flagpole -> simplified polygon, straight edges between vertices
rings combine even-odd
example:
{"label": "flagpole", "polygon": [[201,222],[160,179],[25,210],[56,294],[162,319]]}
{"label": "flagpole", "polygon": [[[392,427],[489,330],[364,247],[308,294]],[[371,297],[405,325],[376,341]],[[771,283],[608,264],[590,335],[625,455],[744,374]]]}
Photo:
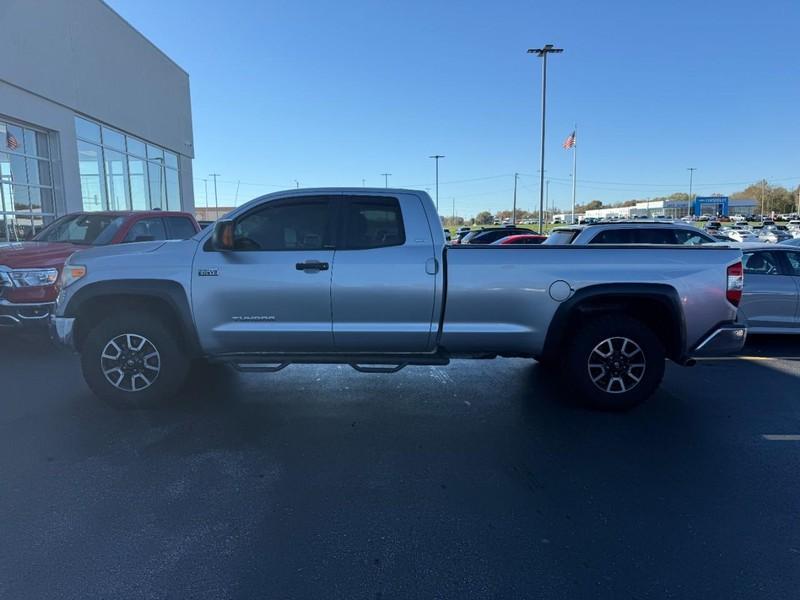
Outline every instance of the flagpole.
{"label": "flagpole", "polygon": [[577,125],[575,125],[574,133],[573,158],[573,165],[572,174],[573,178],[572,187],[572,222],[573,226],[576,223],[575,218],[576,196],[576,179],[577,157]]}

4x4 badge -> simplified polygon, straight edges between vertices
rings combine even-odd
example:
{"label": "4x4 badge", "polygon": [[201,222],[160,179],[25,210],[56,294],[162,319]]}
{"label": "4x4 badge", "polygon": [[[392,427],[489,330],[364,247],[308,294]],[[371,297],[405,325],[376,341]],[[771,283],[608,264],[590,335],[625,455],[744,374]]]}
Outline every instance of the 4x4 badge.
{"label": "4x4 badge", "polygon": [[204,269],[199,269],[197,274],[201,277],[219,276],[219,272],[217,268],[208,268]]}

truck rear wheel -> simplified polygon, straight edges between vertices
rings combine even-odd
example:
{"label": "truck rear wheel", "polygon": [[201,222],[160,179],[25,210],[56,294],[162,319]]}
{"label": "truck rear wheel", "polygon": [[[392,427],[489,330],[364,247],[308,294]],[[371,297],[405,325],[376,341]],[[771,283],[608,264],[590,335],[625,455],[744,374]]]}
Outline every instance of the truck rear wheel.
{"label": "truck rear wheel", "polygon": [[622,315],[605,315],[584,323],[577,329],[565,348],[564,373],[566,382],[589,407],[604,410],[626,410],[639,404],[652,395],[662,381],[665,367],[665,352],[661,341],[647,325],[638,320]]}
{"label": "truck rear wheel", "polygon": [[124,315],[108,317],[99,322],[88,334],[82,349],[81,361],[84,378],[92,391],[103,400],[118,408],[140,408],[152,406],[168,399],[178,392],[185,380],[189,369],[189,360],[182,351],[173,332],[164,321],[149,315]]}

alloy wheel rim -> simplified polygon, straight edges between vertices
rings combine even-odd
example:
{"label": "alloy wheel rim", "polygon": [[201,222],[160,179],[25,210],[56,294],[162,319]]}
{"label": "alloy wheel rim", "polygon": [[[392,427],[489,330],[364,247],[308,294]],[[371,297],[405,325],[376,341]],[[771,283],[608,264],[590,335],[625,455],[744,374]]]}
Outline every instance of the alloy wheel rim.
{"label": "alloy wheel rim", "polygon": [[617,394],[629,392],[639,384],[643,377],[646,369],[646,361],[644,353],[639,345],[628,337],[610,337],[597,344],[589,355],[588,364],[588,371],[591,381],[597,388],[606,393]]}
{"label": "alloy wheel rim", "polygon": [[139,334],[125,333],[112,338],[105,346],[101,354],[101,369],[107,381],[116,388],[128,392],[139,392],[151,386],[159,376],[161,366],[160,355],[154,344],[147,338]]}

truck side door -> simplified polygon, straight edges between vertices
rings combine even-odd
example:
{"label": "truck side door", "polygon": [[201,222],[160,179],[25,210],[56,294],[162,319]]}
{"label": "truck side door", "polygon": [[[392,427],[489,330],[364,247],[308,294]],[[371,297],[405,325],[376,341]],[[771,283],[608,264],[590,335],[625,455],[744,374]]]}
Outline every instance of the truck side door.
{"label": "truck side door", "polygon": [[346,195],[342,199],[339,215],[340,226],[333,271],[332,294],[333,327],[336,350],[340,352],[426,352],[433,348],[438,315],[434,315],[438,265],[431,232],[421,199],[408,193],[395,196]]}
{"label": "truck side door", "polygon": [[252,353],[333,352],[334,348],[331,320],[331,277],[333,260],[334,202],[328,196],[296,196],[264,202],[235,219],[234,251],[215,251],[208,242],[196,252],[192,277],[192,302],[201,344],[205,351],[213,354]]}

